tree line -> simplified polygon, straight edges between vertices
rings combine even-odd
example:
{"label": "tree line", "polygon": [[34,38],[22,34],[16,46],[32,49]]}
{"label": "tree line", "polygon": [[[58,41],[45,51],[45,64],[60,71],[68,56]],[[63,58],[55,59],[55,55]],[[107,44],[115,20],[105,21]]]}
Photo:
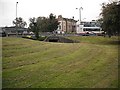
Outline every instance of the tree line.
{"label": "tree line", "polygon": [[[36,38],[38,39],[39,37],[39,33],[42,32],[51,32],[57,29],[59,24],[58,20],[57,20],[55,15],[51,13],[49,16],[50,17],[39,17],[35,18],[35,17],[29,19],[30,24],[29,25],[28,29],[33,32],[34,32]],[[13,25],[14,23],[16,27],[25,27],[26,23],[21,17],[17,18],[13,21]]]}
{"label": "tree line", "polygon": [[[102,12],[100,13],[101,17],[98,21],[99,23],[100,21],[102,29],[110,38],[113,35],[120,35],[120,1],[118,0],[111,0],[113,1],[107,4],[106,3],[102,3]],[[58,19],[57,21],[56,16],[51,13],[49,16],[50,17],[39,17],[35,18],[35,17],[29,19],[30,23],[28,29],[29,27],[29,30],[34,32],[37,39],[38,37],[39,39],[39,33],[42,32],[51,32],[57,29],[59,24]],[[23,27],[27,24],[26,23],[22,18],[17,18],[13,21],[13,25],[14,24],[18,27]]]}

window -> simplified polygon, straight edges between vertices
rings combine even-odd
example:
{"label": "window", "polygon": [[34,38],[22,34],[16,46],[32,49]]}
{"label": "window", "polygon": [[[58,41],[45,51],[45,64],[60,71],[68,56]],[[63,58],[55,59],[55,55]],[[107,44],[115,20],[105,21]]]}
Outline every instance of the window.
{"label": "window", "polygon": [[61,29],[61,26],[59,24],[59,29]]}

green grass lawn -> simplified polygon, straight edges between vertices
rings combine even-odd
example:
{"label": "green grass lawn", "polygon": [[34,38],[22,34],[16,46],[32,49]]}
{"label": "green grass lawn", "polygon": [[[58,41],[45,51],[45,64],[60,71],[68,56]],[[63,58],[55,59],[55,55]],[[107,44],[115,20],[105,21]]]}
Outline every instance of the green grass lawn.
{"label": "green grass lawn", "polygon": [[4,37],[2,40],[2,65],[3,69],[2,82],[3,88],[116,88],[118,85],[118,47],[117,42],[116,44],[117,38],[115,37],[110,38],[98,37],[67,37],[69,38],[80,41],[80,43],[59,43],[45,42],[32,40],[21,38]]}

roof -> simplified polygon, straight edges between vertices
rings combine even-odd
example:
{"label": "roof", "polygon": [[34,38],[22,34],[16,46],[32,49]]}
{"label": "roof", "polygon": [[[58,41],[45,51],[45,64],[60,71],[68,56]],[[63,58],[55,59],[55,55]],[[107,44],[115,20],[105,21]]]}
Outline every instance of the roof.
{"label": "roof", "polygon": [[[12,28],[16,28],[15,26],[10,26],[12,27],[1,27],[4,28],[10,28],[8,29]],[[28,29],[28,28],[16,27],[20,29]]]}
{"label": "roof", "polygon": [[68,19],[70,18],[63,18],[62,15],[59,15],[58,18],[58,20],[61,20],[62,19],[66,21],[66,20],[69,21],[77,22],[78,21],[73,19],[75,18],[70,19],[72,18]]}

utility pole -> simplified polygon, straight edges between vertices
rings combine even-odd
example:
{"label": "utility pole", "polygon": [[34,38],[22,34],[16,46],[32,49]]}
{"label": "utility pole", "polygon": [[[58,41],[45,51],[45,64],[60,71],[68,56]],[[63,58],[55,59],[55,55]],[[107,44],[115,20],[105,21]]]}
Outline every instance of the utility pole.
{"label": "utility pole", "polygon": [[79,8],[75,8],[78,9],[79,9],[79,28],[81,31],[81,10],[83,10],[83,8],[81,7]]}
{"label": "utility pole", "polygon": [[[79,22],[81,25],[81,10],[83,10],[83,8],[81,6],[79,9]],[[77,7],[76,9],[78,9]]]}
{"label": "utility pole", "polygon": [[16,36],[18,36],[17,25],[17,6],[18,2],[16,2]]}

